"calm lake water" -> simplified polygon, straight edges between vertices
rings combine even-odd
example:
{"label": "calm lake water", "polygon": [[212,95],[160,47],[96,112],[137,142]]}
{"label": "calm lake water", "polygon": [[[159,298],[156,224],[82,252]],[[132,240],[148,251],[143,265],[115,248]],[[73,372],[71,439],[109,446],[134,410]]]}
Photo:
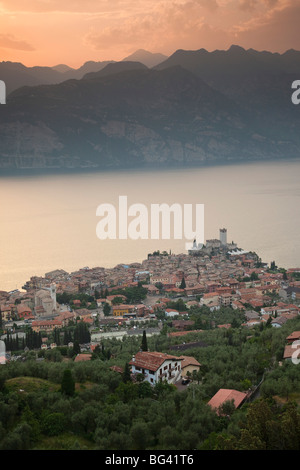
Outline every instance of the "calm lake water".
{"label": "calm lake water", "polygon": [[273,261],[284,268],[300,266],[299,207],[300,186],[299,182],[300,161],[245,164],[178,170],[116,172],[48,175],[44,176],[0,177],[0,290],[9,290],[19,288],[33,275],[42,275],[51,270],[59,268],[71,272],[85,266],[98,266],[113,267],[120,263],[139,262],[146,258],[148,253],[158,249],[181,253],[185,252],[185,240],[118,240],[99,240],[96,234],[96,226],[100,219],[96,214],[97,207],[104,203],[114,204],[118,214],[118,196],[127,196],[129,206],[136,203],[144,204],[149,210],[153,203],[182,204],[204,204],[205,212],[204,239],[219,238],[219,228],[227,227],[227,241],[235,241],[242,249],[256,251],[266,263]]}

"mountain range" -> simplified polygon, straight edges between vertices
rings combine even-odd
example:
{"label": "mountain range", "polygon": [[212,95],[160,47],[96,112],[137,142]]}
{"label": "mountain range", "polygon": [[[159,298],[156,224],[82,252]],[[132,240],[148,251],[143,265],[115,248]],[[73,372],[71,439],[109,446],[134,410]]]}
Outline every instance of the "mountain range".
{"label": "mountain range", "polygon": [[[69,79],[80,79],[87,73],[99,71],[114,61],[87,61],[77,69],[71,67],[65,64],[59,64],[53,67],[45,66],[41,66],[27,67],[21,63],[13,62],[6,62],[0,62],[0,78],[6,83],[7,95],[16,89],[25,86],[33,86],[45,84],[57,84]],[[159,53],[153,53],[140,49],[125,58],[121,61],[130,61],[139,62],[149,67],[155,66],[167,59],[167,56]]]}
{"label": "mountain range", "polygon": [[[41,168],[96,168],[100,169],[162,167],[221,163],[225,162],[300,158],[300,109],[291,102],[291,83],[300,78],[300,52],[291,50],[283,54],[246,50],[238,46],[232,46],[226,51],[177,51],[169,57],[140,50],[119,62],[88,62],[76,70],[62,64],[52,67],[37,67],[27,68],[21,64],[0,63],[0,76],[10,90],[6,105],[0,107],[0,169]],[[13,71],[14,79],[9,84],[2,73],[4,69]],[[33,76],[36,83],[29,83]]]}

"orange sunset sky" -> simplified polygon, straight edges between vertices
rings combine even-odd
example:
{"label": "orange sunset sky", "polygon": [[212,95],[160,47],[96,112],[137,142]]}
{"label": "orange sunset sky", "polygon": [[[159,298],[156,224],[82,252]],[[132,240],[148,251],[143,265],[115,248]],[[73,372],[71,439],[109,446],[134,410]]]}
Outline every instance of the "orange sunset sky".
{"label": "orange sunset sky", "polygon": [[179,49],[228,49],[232,43],[243,47],[282,53],[292,48],[300,51],[300,0],[125,0],[0,0],[0,60],[20,62],[27,66],[40,65],[53,66],[62,63],[78,69],[86,60],[121,60],[126,56],[140,48],[169,55]]}

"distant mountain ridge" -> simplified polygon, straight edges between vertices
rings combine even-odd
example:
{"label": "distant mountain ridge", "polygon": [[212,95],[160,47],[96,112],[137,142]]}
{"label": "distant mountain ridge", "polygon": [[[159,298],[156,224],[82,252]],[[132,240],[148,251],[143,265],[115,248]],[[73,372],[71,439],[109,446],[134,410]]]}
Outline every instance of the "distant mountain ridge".
{"label": "distant mountain ridge", "polygon": [[[116,63],[112,60],[110,61],[87,61],[80,67],[76,69],[64,64],[59,64],[53,67],[47,66],[41,66],[27,67],[20,63],[6,61],[0,62],[0,79],[5,80],[8,95],[17,88],[24,86],[34,86],[48,84],[57,84],[70,79],[81,79],[88,73],[98,72],[111,63]],[[154,66],[167,59],[167,56],[157,53],[153,53],[141,49],[122,60],[125,62],[139,62],[148,67]]]}
{"label": "distant mountain ridge", "polygon": [[132,54],[127,57],[123,59],[123,61],[138,62],[139,62],[145,65],[149,68],[156,66],[169,58],[165,55],[160,53],[150,53],[150,52],[143,49],[139,49]]}
{"label": "distant mountain ridge", "polygon": [[41,168],[88,168],[107,169],[187,166],[273,159],[300,158],[300,110],[291,101],[291,82],[300,78],[299,55],[298,51],[289,51],[282,55],[243,49],[233,45],[228,51],[178,51],[158,65],[150,68],[139,62],[131,61],[109,62],[99,70],[85,73],[81,79],[69,79],[56,84],[25,87],[17,89],[8,96],[7,105],[0,107],[0,169]]}

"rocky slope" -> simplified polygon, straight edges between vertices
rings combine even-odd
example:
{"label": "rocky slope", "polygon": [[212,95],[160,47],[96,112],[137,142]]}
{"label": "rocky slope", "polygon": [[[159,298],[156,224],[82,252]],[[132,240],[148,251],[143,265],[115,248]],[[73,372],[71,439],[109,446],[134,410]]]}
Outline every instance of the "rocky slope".
{"label": "rocky slope", "polygon": [[298,77],[289,69],[287,74],[281,70],[261,69],[250,74],[247,67],[233,87],[233,79],[226,85],[220,76],[220,68],[214,75],[212,69],[208,71],[215,80],[201,77],[197,70],[189,70],[187,64],[167,64],[151,69],[137,62],[122,62],[108,65],[99,72],[87,74],[80,80],[68,80],[59,84],[20,88],[9,95],[6,106],[0,106],[0,168],[80,168],[85,167],[106,168],[155,167],[209,164],[260,159],[293,158],[300,156],[300,109],[291,103],[291,82]]}

